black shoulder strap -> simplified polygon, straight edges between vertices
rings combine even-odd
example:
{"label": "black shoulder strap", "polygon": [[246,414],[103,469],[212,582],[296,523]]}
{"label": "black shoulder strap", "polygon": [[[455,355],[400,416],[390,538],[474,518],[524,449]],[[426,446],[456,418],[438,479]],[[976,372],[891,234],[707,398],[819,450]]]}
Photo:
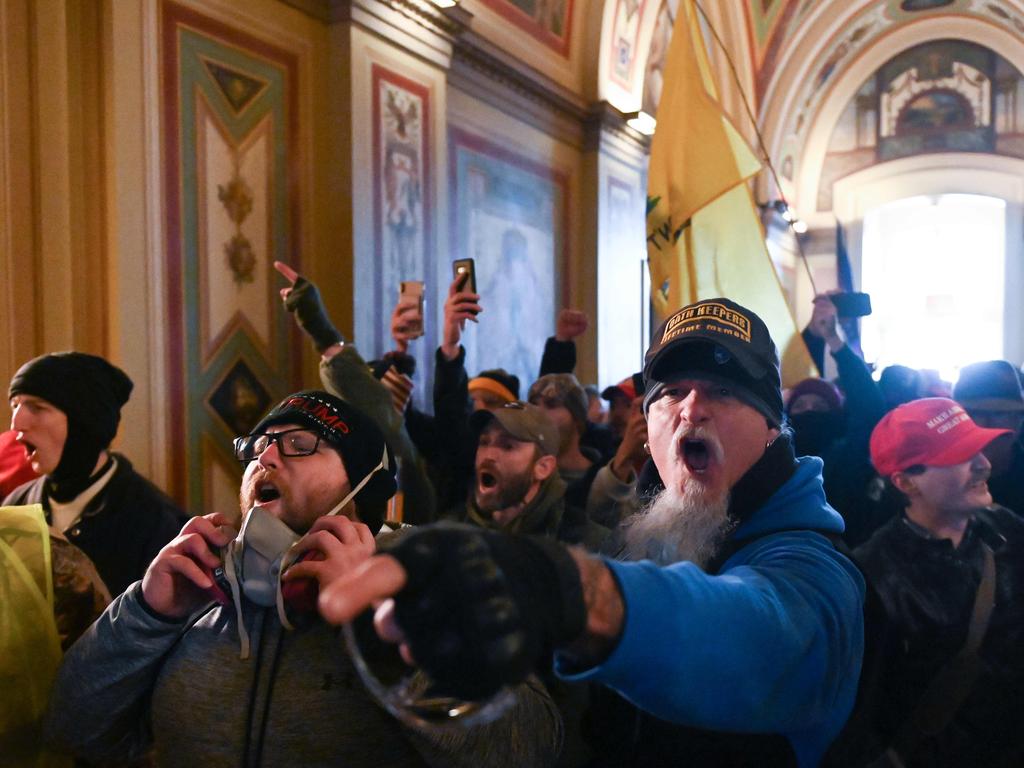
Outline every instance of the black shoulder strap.
{"label": "black shoulder strap", "polygon": [[988,627],[994,605],[997,572],[994,553],[990,546],[983,542],[982,547],[984,558],[982,576],[976,593],[966,641],[960,652],[947,663],[932,680],[916,707],[897,732],[889,751],[901,756],[910,756],[923,738],[936,735],[947,726],[968,696],[982,670],[982,663],[978,653]]}

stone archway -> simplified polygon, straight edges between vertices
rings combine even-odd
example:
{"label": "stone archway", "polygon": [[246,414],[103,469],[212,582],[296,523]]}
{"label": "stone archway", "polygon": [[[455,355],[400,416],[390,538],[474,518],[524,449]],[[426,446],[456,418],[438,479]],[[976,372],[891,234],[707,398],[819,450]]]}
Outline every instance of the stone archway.
{"label": "stone archway", "polygon": [[[1002,27],[975,18],[963,16],[938,16],[900,26],[874,40],[832,76],[826,92],[801,132],[802,140],[795,159],[793,178],[787,196],[812,227],[831,226],[831,211],[815,211],[821,172],[831,133],[841,113],[867,78],[892,57],[919,44],[933,40],[954,38],[979,44],[992,50],[1024,72],[1024,47],[1019,36]],[[797,89],[793,88],[788,94],[782,92],[778,83],[799,83],[806,79],[813,64],[813,54],[803,58],[791,55],[786,65],[774,77],[767,96],[772,100],[763,111],[762,131],[773,160],[781,166],[788,136],[790,114],[796,107]],[[827,24],[821,14],[803,35],[805,39],[813,35],[819,24],[823,33],[834,32],[836,23],[849,21],[856,16],[856,11]],[[817,50],[828,48],[823,43]]]}

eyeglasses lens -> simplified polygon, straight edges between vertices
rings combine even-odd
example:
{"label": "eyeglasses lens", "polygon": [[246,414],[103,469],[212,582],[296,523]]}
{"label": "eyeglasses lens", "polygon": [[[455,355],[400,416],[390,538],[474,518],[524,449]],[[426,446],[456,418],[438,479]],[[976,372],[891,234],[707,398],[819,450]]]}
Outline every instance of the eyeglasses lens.
{"label": "eyeglasses lens", "polygon": [[266,433],[239,437],[234,441],[236,458],[240,461],[247,462],[255,460],[269,447],[272,442],[277,442],[279,450],[282,456],[291,457],[311,455],[316,452],[321,435],[311,430],[301,429],[295,429],[276,433]]}

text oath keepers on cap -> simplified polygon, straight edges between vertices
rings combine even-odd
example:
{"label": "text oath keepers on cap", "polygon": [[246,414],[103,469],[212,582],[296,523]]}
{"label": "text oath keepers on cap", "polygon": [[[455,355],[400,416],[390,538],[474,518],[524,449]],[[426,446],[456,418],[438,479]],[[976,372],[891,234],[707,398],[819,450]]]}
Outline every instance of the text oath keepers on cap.
{"label": "text oath keepers on cap", "polygon": [[680,335],[706,328],[741,339],[749,343],[751,342],[751,324],[748,317],[718,303],[709,303],[687,308],[674,315],[666,325],[662,340],[662,344]]}

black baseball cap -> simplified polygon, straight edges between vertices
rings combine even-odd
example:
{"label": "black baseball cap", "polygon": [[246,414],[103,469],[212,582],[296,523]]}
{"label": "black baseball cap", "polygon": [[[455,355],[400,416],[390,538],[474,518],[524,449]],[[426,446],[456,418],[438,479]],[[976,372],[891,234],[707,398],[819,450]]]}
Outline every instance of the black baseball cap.
{"label": "black baseball cap", "polygon": [[659,327],[645,356],[644,379],[646,385],[645,412],[651,402],[659,397],[665,381],[687,375],[729,383],[739,399],[760,411],[775,427],[782,423],[783,413],[779,355],[766,325],[754,312],[726,298],[711,298],[688,305],[671,314]]}

